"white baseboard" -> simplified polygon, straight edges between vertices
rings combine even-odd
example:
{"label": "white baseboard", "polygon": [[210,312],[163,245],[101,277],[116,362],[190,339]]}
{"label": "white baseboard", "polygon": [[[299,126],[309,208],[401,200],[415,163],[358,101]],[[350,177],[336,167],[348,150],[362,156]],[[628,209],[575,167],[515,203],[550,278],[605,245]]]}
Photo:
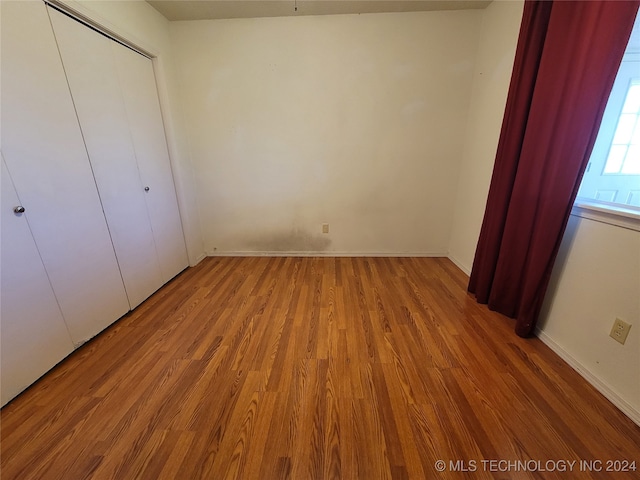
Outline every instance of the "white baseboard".
{"label": "white baseboard", "polygon": [[605,382],[592,373],[588,368],[584,366],[542,330],[536,329],[536,336],[546,345],[566,362],[587,381],[636,424],[640,427],[640,412],[621,397]]}
{"label": "white baseboard", "polygon": [[207,252],[207,256],[215,257],[216,256],[238,256],[242,257],[261,256],[288,257],[286,256],[297,257],[447,257],[447,254],[443,252],[401,252],[347,252],[325,251],[231,251],[225,251],[221,252],[216,251],[212,252]]}
{"label": "white baseboard", "polygon": [[191,267],[195,267],[197,265],[208,256],[206,252],[202,252],[196,259],[195,262],[190,263],[190,265]]}
{"label": "white baseboard", "polygon": [[449,254],[447,257],[450,260],[461,270],[468,276],[470,276],[471,270],[470,268],[469,268],[460,261],[455,257]]}

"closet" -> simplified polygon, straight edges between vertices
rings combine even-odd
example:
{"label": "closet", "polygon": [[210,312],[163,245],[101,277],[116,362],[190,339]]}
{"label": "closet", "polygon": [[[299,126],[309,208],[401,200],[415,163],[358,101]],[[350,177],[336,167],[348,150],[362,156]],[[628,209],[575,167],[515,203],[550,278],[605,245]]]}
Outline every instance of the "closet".
{"label": "closet", "polygon": [[2,254],[1,384],[3,405],[76,348],[145,300],[152,293],[186,267],[188,263],[151,60],[41,2],[2,2],[1,140],[2,164]]}

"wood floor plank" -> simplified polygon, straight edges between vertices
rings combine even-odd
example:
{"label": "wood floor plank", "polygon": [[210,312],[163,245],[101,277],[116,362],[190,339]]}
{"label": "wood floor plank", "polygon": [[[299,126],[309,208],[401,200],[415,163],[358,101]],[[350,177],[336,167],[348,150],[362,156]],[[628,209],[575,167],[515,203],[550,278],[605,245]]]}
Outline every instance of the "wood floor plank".
{"label": "wood floor plank", "polygon": [[[129,314],[78,350],[2,409],[0,428],[0,475],[3,480],[42,479],[283,479],[408,480],[431,479],[640,479],[640,429],[536,338],[523,340],[513,334],[513,321],[480,306],[465,292],[468,279],[450,260],[438,258],[212,257],[185,271]],[[493,470],[482,460],[515,462],[580,461],[635,460],[636,471],[620,472],[585,471],[577,463],[569,473],[531,468],[503,471]]]}

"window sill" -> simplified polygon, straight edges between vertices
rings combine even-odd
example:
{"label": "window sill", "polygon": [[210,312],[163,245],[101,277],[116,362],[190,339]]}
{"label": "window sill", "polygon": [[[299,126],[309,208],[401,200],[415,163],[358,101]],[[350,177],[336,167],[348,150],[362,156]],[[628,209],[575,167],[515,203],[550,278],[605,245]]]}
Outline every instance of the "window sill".
{"label": "window sill", "polygon": [[617,204],[602,202],[580,197],[578,197],[573,206],[571,214],[580,217],[640,232],[640,209],[633,207],[627,207]]}

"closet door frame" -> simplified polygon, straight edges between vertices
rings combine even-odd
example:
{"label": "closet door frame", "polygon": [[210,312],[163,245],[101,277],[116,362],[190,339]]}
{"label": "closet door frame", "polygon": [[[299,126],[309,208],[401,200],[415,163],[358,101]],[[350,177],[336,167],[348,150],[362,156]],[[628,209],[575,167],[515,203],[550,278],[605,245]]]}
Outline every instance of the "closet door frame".
{"label": "closet door frame", "polygon": [[49,13],[82,132],[125,285],[131,308],[135,307],[186,267],[188,263],[183,233],[158,96],[153,65],[149,59],[106,36],[98,34],[83,24],[50,7]]}
{"label": "closet door frame", "polygon": [[155,80],[155,87],[154,91],[157,96],[160,112],[171,177],[177,203],[177,207],[186,257],[185,267],[197,265],[206,255],[203,253],[191,254],[187,237],[187,225],[196,221],[189,212],[186,212],[183,203],[185,197],[183,182],[179,179],[184,178],[181,167],[176,164],[176,141],[172,129],[172,120],[166,116],[170,103],[167,92],[166,79],[161,67],[163,58],[157,48],[141,39],[132,36],[131,32],[113,23],[95,11],[75,1],[69,2],[65,0],[41,0],[47,5],[67,15],[99,33],[106,36],[137,53],[150,60]]}
{"label": "closet door frame", "polygon": [[131,310],[162,286],[163,282],[152,228],[134,146],[127,113],[112,48],[126,49],[106,36],[98,34],[73,18],[49,7],[49,14],[90,162],[127,294]]}

